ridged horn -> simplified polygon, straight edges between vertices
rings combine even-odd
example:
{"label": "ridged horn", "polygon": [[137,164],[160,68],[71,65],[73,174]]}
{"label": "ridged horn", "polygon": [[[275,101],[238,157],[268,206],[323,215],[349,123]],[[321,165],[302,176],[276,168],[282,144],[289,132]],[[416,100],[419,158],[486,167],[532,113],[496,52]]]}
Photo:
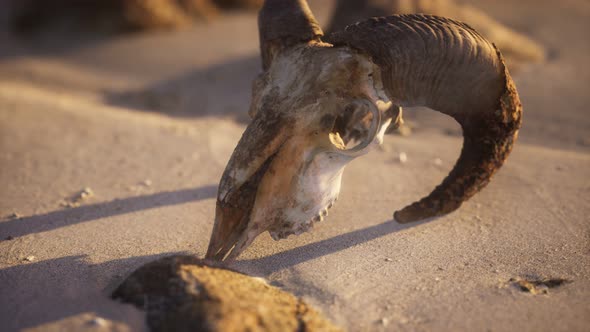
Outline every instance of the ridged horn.
{"label": "ridged horn", "polygon": [[500,53],[496,47],[467,25],[450,19],[426,15],[402,15],[379,18],[375,18],[349,26],[344,31],[331,34],[327,40],[337,46],[345,46],[359,50],[372,58],[373,62],[380,67],[384,88],[393,103],[403,106],[425,106],[451,116],[460,124],[463,130],[464,142],[460,156],[450,174],[426,197],[395,213],[394,218],[399,222],[404,223],[442,215],[453,211],[487,184],[494,173],[500,168],[510,152],[515,141],[521,123],[522,109],[518,94]]}
{"label": "ridged horn", "polygon": [[321,28],[311,12],[307,3],[305,0],[266,0],[259,13],[258,20],[260,44],[263,68],[265,71],[269,68],[273,58],[276,54],[284,49],[299,43],[307,42],[313,40],[319,40],[323,33]]}

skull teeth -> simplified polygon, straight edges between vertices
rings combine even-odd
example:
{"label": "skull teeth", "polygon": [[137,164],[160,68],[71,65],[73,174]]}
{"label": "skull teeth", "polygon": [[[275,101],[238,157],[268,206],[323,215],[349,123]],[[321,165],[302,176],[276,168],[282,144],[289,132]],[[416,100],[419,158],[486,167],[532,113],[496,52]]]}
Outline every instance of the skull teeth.
{"label": "skull teeth", "polygon": [[328,210],[333,206],[337,199],[335,199],[329,202],[327,206],[323,209],[315,216],[309,220],[301,223],[286,223],[282,224],[282,228],[280,229],[269,231],[269,232],[274,240],[284,239],[291,235],[298,235],[309,230],[309,229],[313,228],[314,223],[320,222],[324,220],[324,218],[328,216]]}
{"label": "skull teeth", "polygon": [[334,202],[338,199],[335,199],[329,203],[326,207],[320,211],[318,215],[314,216],[311,220],[313,222],[318,222],[323,221],[325,217],[327,217],[329,213],[328,211],[334,204]]}

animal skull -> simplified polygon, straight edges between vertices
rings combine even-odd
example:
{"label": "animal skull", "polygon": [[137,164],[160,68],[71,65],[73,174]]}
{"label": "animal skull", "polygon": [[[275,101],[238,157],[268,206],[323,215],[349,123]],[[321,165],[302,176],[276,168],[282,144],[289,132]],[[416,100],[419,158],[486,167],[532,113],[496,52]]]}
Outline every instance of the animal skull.
{"label": "animal skull", "polygon": [[[220,182],[215,222],[207,257],[220,260],[236,258],[259,234],[268,231],[275,240],[307,231],[326,216],[339,194],[342,174],[346,165],[355,158],[365,154],[375,145],[381,143],[387,126],[401,123],[401,106],[422,104],[454,116],[463,126],[466,138],[461,157],[452,173],[431,195],[395,214],[396,220],[406,222],[451,212],[486,184],[508,154],[520,122],[520,103],[500,56],[493,47],[473,31],[457,22],[426,16],[393,17],[386,25],[373,21],[333,36],[333,44],[322,43],[320,30],[303,0],[266,0],[259,21],[264,72],[254,81],[252,101],[249,113],[253,118],[233,153]],[[417,28],[429,24],[431,30],[457,37],[469,33],[458,51],[455,46],[440,45],[440,40],[426,42],[423,35],[420,40],[410,32],[395,37],[393,46],[378,34],[394,34],[408,26]],[[433,48],[459,59],[442,70],[424,56],[433,50],[423,46],[430,43]],[[473,91],[456,100],[448,95],[461,90],[455,79],[466,80]],[[424,79],[417,79],[409,74],[414,66]],[[378,41],[386,47],[385,51],[374,44]],[[466,62],[470,64],[469,70],[464,69]],[[422,42],[419,49],[414,43]],[[465,51],[465,45],[472,47]]]}
{"label": "animal skull", "polygon": [[[255,85],[254,97],[250,114],[254,117],[253,124],[260,120],[261,126],[251,131],[242,140],[269,134],[268,124],[281,128],[273,140],[272,156],[263,162],[268,164],[257,185],[256,195],[247,226],[236,241],[233,253],[237,254],[261,233],[268,230],[272,237],[277,240],[293,234],[297,235],[310,229],[314,223],[323,220],[338,197],[343,169],[351,160],[368,152],[373,146],[382,142],[384,133],[394,117],[399,122],[399,114],[375,81],[373,64],[364,56],[326,45],[299,45],[289,53],[278,55],[273,65]],[[221,201],[227,200],[230,190],[247,182],[256,170],[257,162],[232,159],[222,182],[219,197]],[[351,86],[350,81],[359,83]]]}

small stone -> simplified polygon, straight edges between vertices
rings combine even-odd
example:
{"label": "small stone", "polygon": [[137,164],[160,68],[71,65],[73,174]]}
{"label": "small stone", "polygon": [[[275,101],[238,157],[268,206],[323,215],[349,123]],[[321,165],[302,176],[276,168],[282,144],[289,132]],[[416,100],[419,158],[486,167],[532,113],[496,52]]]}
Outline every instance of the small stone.
{"label": "small stone", "polygon": [[404,152],[400,152],[398,156],[399,162],[402,163],[406,163],[408,159],[407,154]]}
{"label": "small stone", "polygon": [[391,262],[394,260],[390,258],[385,258],[385,261],[387,262]]}
{"label": "small stone", "polygon": [[389,323],[389,319],[384,317],[380,319],[379,322],[382,326],[387,326]]}
{"label": "small stone", "polygon": [[437,276],[434,280],[438,282],[438,281],[442,280],[438,277]]}
{"label": "small stone", "polygon": [[93,326],[104,327],[107,325],[107,320],[104,319],[100,317],[96,317],[89,321],[88,320],[88,324]]}
{"label": "small stone", "polygon": [[19,219],[21,217],[18,213],[14,212],[12,213],[11,214],[7,216],[7,219],[11,220],[15,219]]}
{"label": "small stone", "polygon": [[79,194],[80,199],[85,199],[94,196],[94,193],[92,189],[88,187],[85,187]]}
{"label": "small stone", "polygon": [[71,197],[67,200],[61,203],[62,206],[70,208],[79,206],[83,201],[95,195],[92,189],[88,187],[85,187],[77,193]]}
{"label": "small stone", "polygon": [[148,187],[152,186],[152,181],[149,179],[147,179],[143,181],[142,180],[141,185]]}
{"label": "small stone", "polygon": [[36,259],[36,257],[32,255],[26,257],[25,256],[24,261],[31,262],[35,261]]}
{"label": "small stone", "polygon": [[435,158],[433,162],[436,166],[442,166],[443,162],[442,159],[438,158]]}
{"label": "small stone", "polygon": [[456,130],[447,128],[443,130],[444,134],[450,136],[461,136],[462,134],[463,133],[459,130]]}

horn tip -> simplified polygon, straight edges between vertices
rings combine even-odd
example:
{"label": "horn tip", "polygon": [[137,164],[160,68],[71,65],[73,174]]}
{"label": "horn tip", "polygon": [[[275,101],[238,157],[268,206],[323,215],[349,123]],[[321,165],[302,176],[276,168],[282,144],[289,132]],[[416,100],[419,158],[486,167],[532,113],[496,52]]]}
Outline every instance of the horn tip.
{"label": "horn tip", "polygon": [[214,250],[209,249],[206,254],[205,257],[205,259],[212,260],[219,260],[216,257],[217,252]]}
{"label": "horn tip", "polygon": [[461,202],[445,202],[445,204],[428,204],[429,206],[420,201],[407,206],[402,209],[395,212],[393,216],[395,221],[401,224],[405,224],[442,216],[457,210],[461,206]]}
{"label": "horn tip", "polygon": [[422,214],[418,211],[415,209],[410,209],[410,206],[400,210],[396,211],[393,215],[394,220],[400,224],[404,224],[414,222],[423,219]]}

